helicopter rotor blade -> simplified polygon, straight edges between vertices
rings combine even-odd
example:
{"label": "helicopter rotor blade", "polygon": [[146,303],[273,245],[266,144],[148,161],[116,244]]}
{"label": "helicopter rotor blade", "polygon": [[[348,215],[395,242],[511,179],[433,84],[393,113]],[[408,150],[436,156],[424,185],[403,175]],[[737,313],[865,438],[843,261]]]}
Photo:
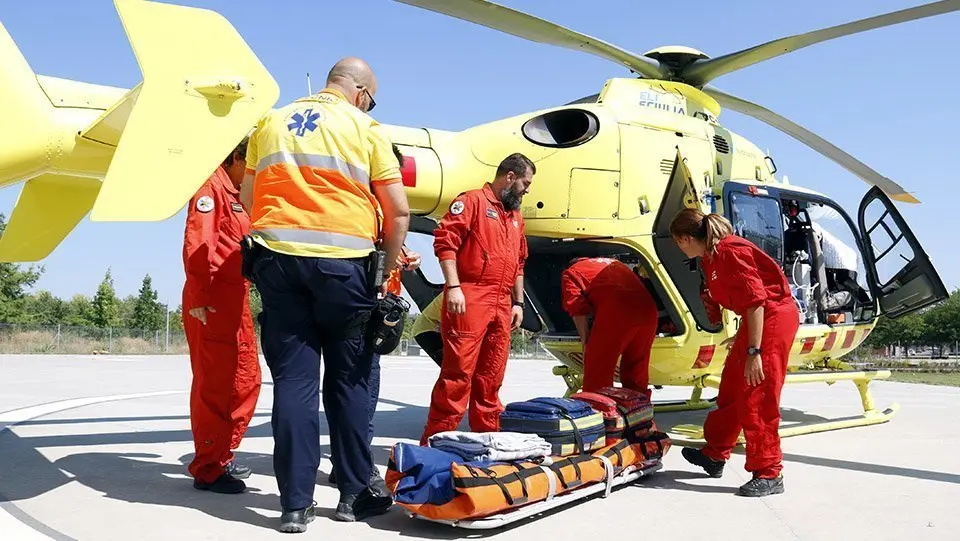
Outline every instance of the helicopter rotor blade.
{"label": "helicopter rotor blade", "polygon": [[960,0],[943,0],[885,14],[806,33],[782,38],[736,52],[714,58],[698,60],[681,70],[679,78],[694,86],[701,87],[717,77],[772,58],[821,42],[873,29],[960,10]]}
{"label": "helicopter rotor blade", "polygon": [[401,3],[418,7],[464,20],[532,41],[586,52],[628,67],[633,71],[648,78],[663,78],[661,70],[655,62],[606,42],[555,24],[531,15],[486,0],[394,0]]}
{"label": "helicopter rotor blade", "polygon": [[869,184],[878,186],[889,196],[898,201],[910,203],[921,202],[894,181],[882,175],[844,151],[805,128],[773,112],[766,108],[743,99],[726,93],[714,87],[708,86],[702,90],[717,100],[721,107],[736,111],[759,120],[793,137],[819,153],[829,158]]}

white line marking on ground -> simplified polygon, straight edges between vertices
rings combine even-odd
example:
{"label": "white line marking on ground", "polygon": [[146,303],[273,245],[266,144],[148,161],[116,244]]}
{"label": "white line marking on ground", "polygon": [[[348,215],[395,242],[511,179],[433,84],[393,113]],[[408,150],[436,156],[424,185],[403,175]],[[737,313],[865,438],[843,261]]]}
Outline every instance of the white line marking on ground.
{"label": "white line marking on ground", "polygon": [[[0,413],[0,434],[21,423],[40,417],[61,411],[90,405],[114,401],[178,394],[185,391],[161,391],[156,392],[106,396],[72,399],[36,405]],[[0,530],[3,534],[4,539],[14,539],[18,541],[49,541],[54,539],[41,533],[19,520],[2,507],[0,507]]]}

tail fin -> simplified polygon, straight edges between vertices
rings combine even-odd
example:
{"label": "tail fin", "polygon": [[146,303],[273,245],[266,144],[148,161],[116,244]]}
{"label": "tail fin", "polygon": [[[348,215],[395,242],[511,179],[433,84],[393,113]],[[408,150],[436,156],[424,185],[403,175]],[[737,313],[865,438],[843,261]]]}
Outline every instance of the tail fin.
{"label": "tail fin", "polygon": [[99,140],[107,133],[119,134],[116,150],[91,213],[91,219],[97,221],[154,221],[166,219],[178,212],[236,145],[274,105],[280,95],[278,85],[231,24],[218,13],[208,10],[140,0],[114,0],[145,80],[83,132],[84,137]]}
{"label": "tail fin", "polygon": [[[4,128],[0,132],[0,186],[37,174],[43,167],[41,158],[43,154],[52,106],[40,86],[34,73],[4,26],[0,23],[0,102]],[[38,159],[23,159],[28,156]]]}
{"label": "tail fin", "polygon": [[96,179],[53,174],[43,174],[27,181],[24,185],[6,228],[0,238],[0,262],[31,262],[40,260],[48,256],[73,229],[92,207],[102,184]]}

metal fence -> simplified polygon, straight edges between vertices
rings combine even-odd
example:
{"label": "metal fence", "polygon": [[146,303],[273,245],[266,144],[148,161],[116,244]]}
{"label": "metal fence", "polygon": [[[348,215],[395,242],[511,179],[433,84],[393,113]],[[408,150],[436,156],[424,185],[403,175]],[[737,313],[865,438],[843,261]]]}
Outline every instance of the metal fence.
{"label": "metal fence", "polygon": [[[135,355],[166,354],[179,355],[188,354],[188,348],[184,332],[179,328],[166,328],[158,330],[144,330],[120,328],[103,328],[80,326],[54,325],[0,324],[0,354],[118,354]],[[535,336],[526,341],[515,341],[511,348],[511,357],[518,358],[549,359],[553,356],[543,349]],[[398,355],[422,355],[416,341],[404,339],[393,354]]]}

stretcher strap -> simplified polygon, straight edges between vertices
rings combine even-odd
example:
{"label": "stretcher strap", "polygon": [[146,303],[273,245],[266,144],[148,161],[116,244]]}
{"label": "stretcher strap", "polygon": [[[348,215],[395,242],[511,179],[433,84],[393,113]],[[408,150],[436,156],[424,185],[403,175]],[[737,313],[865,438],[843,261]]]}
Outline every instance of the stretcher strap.
{"label": "stretcher strap", "polygon": [[527,469],[521,465],[516,463],[510,464],[517,469],[517,476],[520,483],[523,495],[522,501],[518,500],[518,504],[527,502],[529,498],[529,494],[526,485],[523,472]]}
{"label": "stretcher strap", "polygon": [[511,507],[516,504],[514,499],[505,485],[500,479],[496,477],[496,472],[490,469],[486,468],[478,468],[483,472],[488,475],[491,480],[500,488],[506,500]]}
{"label": "stretcher strap", "polygon": [[605,456],[601,455],[599,457],[603,463],[605,468],[605,478],[606,486],[604,494],[604,497],[608,497],[611,492],[613,485],[614,477],[615,473],[613,465],[609,458]]}
{"label": "stretcher strap", "polygon": [[540,465],[539,467],[545,472],[548,480],[548,493],[545,501],[549,501],[554,497],[556,493],[557,483],[557,479],[554,473],[550,468],[546,466]]}

